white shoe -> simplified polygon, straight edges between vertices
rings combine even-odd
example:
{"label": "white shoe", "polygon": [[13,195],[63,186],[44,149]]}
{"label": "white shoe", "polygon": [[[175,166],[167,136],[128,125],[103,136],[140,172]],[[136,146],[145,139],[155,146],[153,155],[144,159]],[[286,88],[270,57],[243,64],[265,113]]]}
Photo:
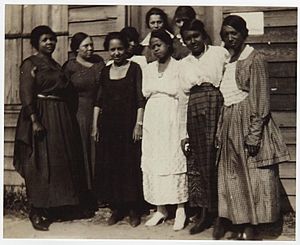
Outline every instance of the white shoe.
{"label": "white shoe", "polygon": [[163,213],[156,211],[158,212],[155,212],[153,216],[145,223],[145,226],[151,227],[152,226],[156,226],[162,219],[163,223],[166,219],[168,215],[167,213]]}
{"label": "white shoe", "polygon": [[182,230],[184,228],[186,219],[186,215],[184,209],[179,209],[181,210],[176,210],[176,214],[175,221],[173,226],[173,230],[176,231]]}

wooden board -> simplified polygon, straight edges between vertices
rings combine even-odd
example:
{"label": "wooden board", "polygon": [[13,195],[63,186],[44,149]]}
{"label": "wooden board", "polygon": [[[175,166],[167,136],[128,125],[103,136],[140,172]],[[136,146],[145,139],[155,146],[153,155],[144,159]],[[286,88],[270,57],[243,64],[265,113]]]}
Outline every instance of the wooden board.
{"label": "wooden board", "polygon": [[86,21],[97,20],[116,19],[117,17],[117,6],[115,5],[111,6],[107,5],[109,6],[96,6],[81,8],[77,8],[69,9],[69,22],[79,22]]}
{"label": "wooden board", "polygon": [[224,13],[241,12],[259,12],[264,11],[262,12],[273,11],[291,10],[295,10],[297,8],[293,7],[269,7],[259,6],[255,7],[251,6],[238,6],[240,7],[232,6],[225,6],[223,7],[223,11]]}
{"label": "wooden board", "polygon": [[13,165],[13,157],[9,156],[11,157],[6,157],[5,155],[4,160],[4,170],[15,170],[15,169]]}
{"label": "wooden board", "polygon": [[4,118],[4,126],[7,127],[15,127],[17,123],[19,112],[12,112],[8,113],[5,109]]}
{"label": "wooden board", "polygon": [[291,111],[289,110],[295,111],[296,109],[296,96],[295,94],[285,95],[278,95],[276,94],[271,96],[270,100],[271,110],[276,111],[281,111],[279,110],[286,111]]}
{"label": "wooden board", "polygon": [[292,128],[292,127],[290,128],[280,128],[281,133],[283,137],[284,142],[287,144],[296,144],[296,128]]}
{"label": "wooden board", "polygon": [[287,162],[279,164],[280,177],[283,178],[296,178],[296,162],[292,161],[288,162]]}
{"label": "wooden board", "polygon": [[289,26],[297,26],[297,11],[296,9],[294,10],[274,11],[265,12],[264,15],[264,26],[267,27],[277,27],[282,26],[280,27]]}
{"label": "wooden board", "polygon": [[48,25],[56,32],[67,32],[68,30],[68,18],[67,20],[68,13],[68,9],[67,5],[24,5],[24,28],[23,32],[26,33],[30,33],[34,27],[38,26],[39,25]]}
{"label": "wooden board", "polygon": [[270,78],[269,83],[270,81],[270,93],[273,94],[296,94],[297,88],[296,90],[296,85],[297,81],[296,77],[287,78]]}
{"label": "wooden board", "polygon": [[115,20],[109,20],[105,21],[86,22],[74,23],[70,23],[69,26],[69,36],[73,36],[75,33],[80,32],[84,32],[88,34],[89,35],[106,35],[108,32],[117,31],[119,30],[119,27],[117,25],[117,21]]}
{"label": "wooden board", "polygon": [[22,32],[22,5],[5,5],[5,34],[18,34]]}
{"label": "wooden board", "polygon": [[4,170],[4,183],[2,184],[7,185],[20,185],[24,184],[24,179],[15,171],[6,170],[5,172]]}
{"label": "wooden board", "polygon": [[14,148],[14,142],[4,142],[4,156],[13,156]]}
{"label": "wooden board", "polygon": [[274,120],[279,127],[296,127],[296,112],[282,111],[278,111],[280,112],[273,111],[272,114],[272,116]]}
{"label": "wooden board", "polygon": [[281,179],[281,181],[285,190],[288,196],[289,195],[296,195],[296,179],[292,178],[293,179]]}
{"label": "wooden board", "polygon": [[274,27],[268,28],[270,27],[265,27],[264,30],[264,34],[262,35],[251,35],[247,37],[246,43],[252,44],[253,43],[266,43],[270,42],[271,44],[274,43],[296,43],[297,41],[297,28],[295,27]]}
{"label": "wooden board", "polygon": [[297,69],[297,65],[296,61],[292,61],[294,62],[269,62],[268,65],[269,76],[272,77],[284,77],[282,78],[289,77],[296,77]]}
{"label": "wooden board", "polygon": [[291,160],[290,158],[291,161],[296,161],[296,145],[294,144],[287,144],[288,149],[290,156]]}
{"label": "wooden board", "polygon": [[5,127],[4,130],[4,141],[7,142],[14,142],[15,138],[15,136],[16,128],[14,127]]}
{"label": "wooden board", "polygon": [[252,44],[252,46],[258,50],[263,54],[266,56],[266,60],[269,61],[296,61],[297,59],[297,45],[296,43],[288,44],[285,43],[281,44],[275,43],[270,45],[266,44]]}
{"label": "wooden board", "polygon": [[5,88],[5,93],[4,102],[5,104],[9,104],[20,103],[19,96],[19,68],[21,64],[22,56],[22,50],[21,39],[10,39],[5,41],[5,82],[4,86]]}

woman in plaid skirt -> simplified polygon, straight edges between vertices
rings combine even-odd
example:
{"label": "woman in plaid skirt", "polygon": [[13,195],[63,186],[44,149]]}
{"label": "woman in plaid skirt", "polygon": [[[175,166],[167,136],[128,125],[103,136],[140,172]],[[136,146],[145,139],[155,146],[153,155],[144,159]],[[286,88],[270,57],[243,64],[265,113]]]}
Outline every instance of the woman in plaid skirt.
{"label": "woman in plaid skirt", "polygon": [[250,240],[255,238],[254,230],[255,226],[261,223],[273,223],[279,218],[280,208],[279,176],[278,163],[289,160],[287,148],[283,141],[278,128],[273,121],[270,111],[270,101],[267,65],[261,54],[245,43],[248,33],[245,20],[238,16],[230,15],[224,19],[220,33],[226,49],[231,53],[231,60],[226,66],[220,89],[224,98],[224,105],[219,119],[216,141],[218,148],[218,208],[219,218],[216,223],[213,235],[215,239],[219,239],[225,235],[227,224],[232,223],[237,229],[235,239]]}
{"label": "woman in plaid skirt", "polygon": [[205,44],[208,37],[203,24],[200,20],[192,20],[184,23],[181,31],[181,35],[187,47],[191,52],[188,56],[181,61],[182,65],[182,71],[189,76],[192,72],[200,75],[198,80],[182,78],[182,86],[185,92],[189,93],[188,107],[187,112],[187,125],[188,139],[182,141],[182,147],[184,151],[186,142],[189,142],[189,153],[185,152],[188,157],[187,165],[189,200],[189,205],[197,210],[198,219],[195,225],[190,231],[191,235],[201,232],[212,224],[212,220],[216,216],[217,208],[217,171],[215,166],[216,150],[214,146],[214,142],[218,119],[223,101],[222,95],[219,90],[219,85],[222,78],[224,64],[229,57],[229,53],[224,47],[212,46]]}

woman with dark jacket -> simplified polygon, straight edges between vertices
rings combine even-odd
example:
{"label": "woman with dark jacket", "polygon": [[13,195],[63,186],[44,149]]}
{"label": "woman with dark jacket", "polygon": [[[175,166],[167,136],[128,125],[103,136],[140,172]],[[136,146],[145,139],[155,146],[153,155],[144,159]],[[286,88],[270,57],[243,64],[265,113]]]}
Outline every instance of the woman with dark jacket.
{"label": "woman with dark jacket", "polygon": [[64,75],[61,67],[52,57],[52,53],[54,52],[57,40],[55,33],[47,26],[38,26],[32,30],[30,40],[33,47],[37,50],[37,54],[31,56],[25,59],[22,64],[20,70],[20,96],[22,107],[17,124],[14,153],[14,165],[17,170],[25,180],[27,195],[29,203],[31,207],[29,217],[32,224],[35,229],[44,231],[48,230],[50,223],[50,218],[56,214],[59,219],[67,210],[75,210],[79,213],[79,209],[72,209],[82,203],[82,199],[87,187],[83,173],[82,151],[79,130],[75,115],[68,100],[73,93],[72,86]]}

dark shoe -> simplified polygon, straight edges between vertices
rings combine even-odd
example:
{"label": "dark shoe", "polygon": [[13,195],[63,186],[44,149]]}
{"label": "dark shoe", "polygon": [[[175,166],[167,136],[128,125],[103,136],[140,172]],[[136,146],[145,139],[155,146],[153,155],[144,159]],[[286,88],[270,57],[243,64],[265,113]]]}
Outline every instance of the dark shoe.
{"label": "dark shoe", "polygon": [[200,233],[206,229],[207,229],[211,226],[211,222],[206,219],[204,220],[201,219],[201,220],[194,225],[190,230],[190,233],[191,235],[195,234]]}
{"label": "dark shoe", "polygon": [[134,211],[131,210],[129,213],[129,223],[132,227],[136,227],[137,226],[141,223],[141,218],[139,214],[138,216],[138,213]]}
{"label": "dark shoe", "polygon": [[251,225],[249,225],[245,227],[243,234],[243,240],[255,240],[255,234],[254,227]]}
{"label": "dark shoe", "polygon": [[111,217],[108,219],[107,223],[109,226],[112,225],[116,224],[116,223],[124,218],[123,212],[122,214],[119,210],[114,210],[112,213]]}
{"label": "dark shoe", "polygon": [[226,232],[227,232],[229,223],[226,219],[219,217],[218,217],[215,222],[214,225],[213,234],[213,238],[216,240],[218,240],[224,237]]}
{"label": "dark shoe", "polygon": [[45,218],[36,214],[33,215],[29,217],[29,218],[31,222],[34,229],[41,231],[48,231],[49,229],[48,230],[50,223],[46,218]]}

